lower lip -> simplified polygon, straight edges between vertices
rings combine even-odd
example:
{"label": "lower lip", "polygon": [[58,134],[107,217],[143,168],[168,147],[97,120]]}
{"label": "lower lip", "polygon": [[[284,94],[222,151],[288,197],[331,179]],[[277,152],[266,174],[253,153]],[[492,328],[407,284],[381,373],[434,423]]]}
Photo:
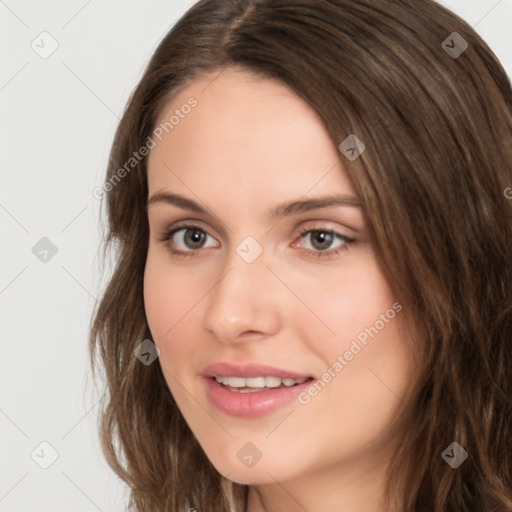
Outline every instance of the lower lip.
{"label": "lower lip", "polygon": [[243,393],[235,392],[231,391],[220,384],[213,378],[205,378],[208,398],[219,410],[228,415],[243,417],[259,417],[273,412],[281,407],[294,401],[300,393],[310,386],[314,380],[310,379],[302,383],[293,386],[276,388],[266,391],[262,391]]}

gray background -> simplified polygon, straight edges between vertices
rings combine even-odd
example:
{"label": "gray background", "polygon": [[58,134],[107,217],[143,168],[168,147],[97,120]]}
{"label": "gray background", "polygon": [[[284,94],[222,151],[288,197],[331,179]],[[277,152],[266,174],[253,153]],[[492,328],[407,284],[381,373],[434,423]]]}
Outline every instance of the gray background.
{"label": "gray background", "polygon": [[[0,78],[0,131],[2,185],[0,189],[0,224],[2,231],[2,264],[0,268],[1,345],[0,390],[0,508],[1,512],[120,511],[125,509],[126,491],[103,460],[96,432],[98,391],[92,385],[88,366],[87,339],[91,310],[104,284],[99,277],[100,204],[91,191],[102,183],[109,149],[118,119],[151,54],[164,34],[194,1],[59,0],[52,2],[0,0],[0,45],[3,51]],[[512,77],[512,0],[450,0],[443,3],[467,20],[485,38]],[[58,47],[50,56],[45,55],[58,43]]]}

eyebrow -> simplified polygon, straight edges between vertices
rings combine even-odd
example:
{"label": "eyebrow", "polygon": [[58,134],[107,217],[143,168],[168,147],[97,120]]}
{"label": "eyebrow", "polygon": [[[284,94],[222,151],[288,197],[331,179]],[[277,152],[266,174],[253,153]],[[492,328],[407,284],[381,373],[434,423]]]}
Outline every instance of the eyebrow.
{"label": "eyebrow", "polygon": [[[280,204],[270,210],[267,215],[270,220],[276,220],[288,216],[307,212],[318,209],[340,206],[361,207],[361,201],[354,196],[344,195],[339,196],[329,195],[305,200],[296,200]],[[160,203],[169,204],[182,209],[202,214],[209,214],[208,210],[193,200],[180,195],[166,192],[157,192],[150,197],[148,201],[148,208],[150,204]]]}

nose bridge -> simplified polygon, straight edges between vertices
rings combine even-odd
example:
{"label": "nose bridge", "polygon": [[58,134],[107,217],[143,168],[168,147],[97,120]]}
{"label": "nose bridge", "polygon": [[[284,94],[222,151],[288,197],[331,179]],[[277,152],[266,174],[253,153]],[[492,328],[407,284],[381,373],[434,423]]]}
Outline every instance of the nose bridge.
{"label": "nose bridge", "polygon": [[255,240],[248,237],[232,250],[226,259],[221,276],[212,289],[207,310],[204,319],[204,327],[215,334],[218,339],[224,342],[236,342],[242,334],[249,332],[258,333],[265,336],[273,333],[279,328],[279,308],[275,301],[277,296],[272,292],[275,278],[267,267],[267,259],[262,247]]}

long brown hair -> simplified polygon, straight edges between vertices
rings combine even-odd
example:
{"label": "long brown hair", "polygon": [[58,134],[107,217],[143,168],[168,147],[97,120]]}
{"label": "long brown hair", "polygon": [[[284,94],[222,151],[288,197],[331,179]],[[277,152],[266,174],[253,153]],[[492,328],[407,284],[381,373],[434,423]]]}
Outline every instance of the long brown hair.
{"label": "long brown hair", "polygon": [[[104,187],[108,222],[104,251],[111,250],[116,264],[92,321],[90,338],[91,362],[106,378],[106,393],[100,420],[101,443],[109,465],[130,486],[131,506],[139,511],[244,512],[249,487],[229,481],[215,470],[191,432],[170,393],[159,364],[142,365],[133,351],[145,338],[152,338],[144,312],[143,279],[148,243],[146,158],[126,166],[135,151],[145,145],[167,100],[201,74],[235,66],[287,84],[321,116],[336,147],[350,134],[355,134],[367,147],[353,162],[339,153],[362,202],[366,225],[378,262],[398,300],[406,306],[417,334],[412,348],[420,368],[395,425],[402,439],[390,464],[386,498],[402,512],[512,512],[512,201],[512,92],[509,79],[492,51],[468,24],[433,0],[203,0],[194,5],[162,40],[131,97],[114,138]],[[441,453],[456,441],[469,455],[456,470],[444,461]]]}

